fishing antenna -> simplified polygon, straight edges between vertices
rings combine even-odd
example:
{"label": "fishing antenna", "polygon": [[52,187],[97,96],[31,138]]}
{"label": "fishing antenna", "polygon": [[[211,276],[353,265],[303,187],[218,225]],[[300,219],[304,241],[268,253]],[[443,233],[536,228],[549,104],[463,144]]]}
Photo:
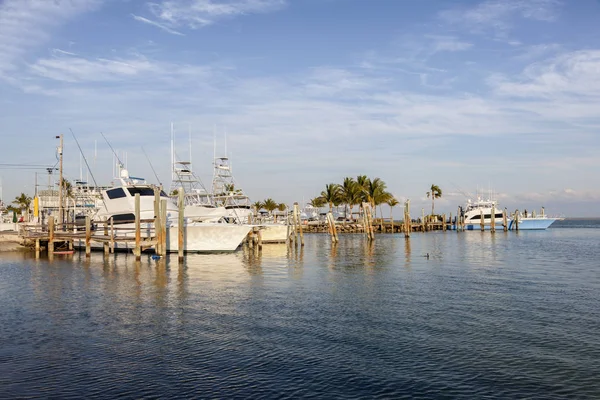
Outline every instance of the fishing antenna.
{"label": "fishing antenna", "polygon": [[[69,128],[70,132],[71,132],[74,139],[81,154],[92,179],[93,180],[96,187],[99,187],[97,183],[85,156],[76,137],[74,133],[71,128]],[[101,197],[103,203],[106,209],[106,204],[104,199],[105,198]]]}
{"label": "fishing antenna", "polygon": [[117,160],[121,166],[122,167],[126,166],[125,165],[120,159],[119,157],[111,145],[102,132],[101,133],[102,136],[106,142],[117,159]]}
{"label": "fishing antenna", "polygon": [[152,170],[160,186],[162,187],[162,184],[154,168],[153,167],[152,163],[147,154],[143,146],[141,146],[141,148],[146,158],[149,163]]}

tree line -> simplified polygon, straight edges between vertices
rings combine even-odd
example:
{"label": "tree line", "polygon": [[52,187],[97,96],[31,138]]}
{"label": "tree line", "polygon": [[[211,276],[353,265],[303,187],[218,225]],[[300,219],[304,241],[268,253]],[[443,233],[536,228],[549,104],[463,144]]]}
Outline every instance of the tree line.
{"label": "tree line", "polygon": [[398,200],[388,191],[385,182],[381,179],[377,177],[372,179],[364,175],[360,175],[355,178],[346,176],[341,184],[335,183],[326,184],[325,190],[322,191],[320,195],[310,200],[311,206],[319,208],[328,205],[330,213],[334,206],[338,206],[343,205],[349,209],[350,217],[352,220],[352,211],[354,206],[358,206],[360,211],[363,203],[369,203],[375,214],[378,206],[383,219],[381,204],[387,204],[392,208],[399,204]]}

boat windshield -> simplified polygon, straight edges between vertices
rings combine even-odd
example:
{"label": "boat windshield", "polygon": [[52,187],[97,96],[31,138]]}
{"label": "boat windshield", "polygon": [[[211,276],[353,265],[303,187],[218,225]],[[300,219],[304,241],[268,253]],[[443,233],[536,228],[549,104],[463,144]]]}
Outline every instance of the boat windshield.
{"label": "boat windshield", "polygon": [[[140,196],[154,196],[154,189],[150,187],[130,187],[132,188],[127,188],[127,189],[131,195],[131,196],[135,196],[135,194],[140,194]],[[166,193],[165,192],[161,190],[160,195],[162,197],[168,197]]]}

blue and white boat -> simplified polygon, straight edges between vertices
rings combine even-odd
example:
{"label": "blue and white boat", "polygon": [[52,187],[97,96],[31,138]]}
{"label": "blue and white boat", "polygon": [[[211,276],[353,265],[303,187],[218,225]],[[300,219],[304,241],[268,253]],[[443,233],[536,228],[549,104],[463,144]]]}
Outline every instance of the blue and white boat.
{"label": "blue and white boat", "polygon": [[[494,214],[494,223],[496,230],[503,230],[503,210],[499,208],[496,200],[488,199],[483,199],[479,196],[477,201],[468,200],[466,205],[462,212],[464,216],[464,230],[480,230],[483,217],[484,230],[489,230],[492,224],[492,214]],[[518,230],[545,230],[557,220],[561,220],[563,218],[553,217],[548,217],[545,213],[545,209],[542,207],[540,215],[536,215],[535,211],[528,213],[527,211],[510,214],[507,213],[507,220],[508,230],[516,230],[518,225]],[[454,228],[457,228],[455,223]]]}

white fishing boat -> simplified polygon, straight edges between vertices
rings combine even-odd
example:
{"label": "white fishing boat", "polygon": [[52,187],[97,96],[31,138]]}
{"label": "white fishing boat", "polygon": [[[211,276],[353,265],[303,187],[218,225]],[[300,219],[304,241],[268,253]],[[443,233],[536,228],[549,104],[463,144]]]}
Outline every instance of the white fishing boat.
{"label": "white fishing boat", "polygon": [[214,162],[214,170],[212,190],[214,202],[218,205],[224,207],[227,211],[227,218],[238,223],[247,223],[253,214],[251,201],[241,188],[237,186],[233,177],[230,163],[228,157],[215,157]]}
{"label": "white fishing boat", "polygon": [[184,191],[185,217],[192,222],[218,222],[229,215],[225,207],[215,205],[212,195],[208,192],[199,178],[193,171],[192,165],[191,140],[191,132],[189,140],[189,160],[183,161],[179,160],[175,151],[173,124],[171,124],[171,153],[172,175],[171,185],[169,191],[173,200],[177,201],[179,191]]}
{"label": "white fishing boat", "polygon": [[[135,195],[140,194],[140,219],[150,221],[154,219],[154,212],[155,186],[147,184],[143,178],[130,177],[126,169],[120,169],[120,180],[121,186],[108,189],[102,191],[103,204],[93,218],[93,222],[98,225],[111,220],[113,225],[122,228],[134,228]],[[184,232],[184,252],[220,252],[235,251],[252,228],[252,225],[241,225],[222,223],[196,222],[186,218]],[[161,189],[159,197],[167,199],[167,251],[172,252],[178,251],[178,209],[174,202]],[[143,222],[142,227],[142,238],[152,237],[154,230],[154,222]],[[115,249],[131,249],[133,244],[123,241],[119,243],[118,238],[115,242]],[[135,232],[131,229],[124,233],[118,233],[127,237],[133,237]]]}
{"label": "white fishing boat", "polygon": [[[462,210],[466,230],[480,230],[482,218],[483,218],[484,229],[489,230],[492,224],[492,213],[494,216],[494,223],[496,230],[503,230],[504,209],[500,209],[497,201],[490,196],[486,200],[479,195],[475,201],[468,200],[465,206]],[[507,213],[507,222],[509,231],[517,228],[517,220],[519,230],[545,230],[556,221],[562,219],[558,217],[548,217],[543,206],[539,215],[535,212],[529,213],[525,210],[517,215]]]}

